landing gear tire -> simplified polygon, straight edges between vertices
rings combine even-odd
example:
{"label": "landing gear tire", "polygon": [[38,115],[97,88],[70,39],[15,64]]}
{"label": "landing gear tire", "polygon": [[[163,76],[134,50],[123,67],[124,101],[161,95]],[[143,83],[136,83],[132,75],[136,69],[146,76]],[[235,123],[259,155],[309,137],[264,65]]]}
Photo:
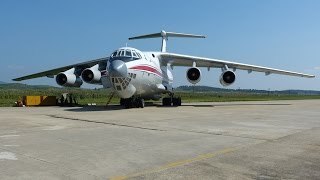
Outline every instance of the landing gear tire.
{"label": "landing gear tire", "polygon": [[124,99],[123,102],[124,107],[127,109],[131,108],[132,106],[131,99]]}
{"label": "landing gear tire", "polygon": [[162,100],[162,105],[165,106],[171,106],[171,98],[169,97],[164,97]]}
{"label": "landing gear tire", "polygon": [[134,98],[122,99],[121,97],[120,101],[120,105],[125,106],[126,109],[131,108],[143,108],[145,107],[145,103],[143,98]]}
{"label": "landing gear tire", "polygon": [[144,108],[145,107],[145,103],[143,98],[139,98],[135,99],[135,107],[138,108]]}
{"label": "landing gear tire", "polygon": [[125,106],[125,99],[121,98],[120,100],[120,104],[121,106]]}
{"label": "landing gear tire", "polygon": [[174,97],[173,99],[172,97],[172,102],[173,106],[181,106],[181,98],[179,97]]}
{"label": "landing gear tire", "polygon": [[171,97],[173,98],[169,97],[164,97],[162,100],[162,105],[165,106],[181,106],[181,98],[179,97]]}

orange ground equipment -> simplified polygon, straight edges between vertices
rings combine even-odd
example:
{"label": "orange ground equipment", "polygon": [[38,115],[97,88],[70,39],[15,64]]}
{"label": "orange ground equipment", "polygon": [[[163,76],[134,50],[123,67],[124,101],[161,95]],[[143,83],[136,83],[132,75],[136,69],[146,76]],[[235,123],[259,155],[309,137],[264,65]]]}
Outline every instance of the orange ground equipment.
{"label": "orange ground equipment", "polygon": [[57,105],[57,103],[56,96],[24,96],[23,99],[23,104],[26,106],[53,106]]}

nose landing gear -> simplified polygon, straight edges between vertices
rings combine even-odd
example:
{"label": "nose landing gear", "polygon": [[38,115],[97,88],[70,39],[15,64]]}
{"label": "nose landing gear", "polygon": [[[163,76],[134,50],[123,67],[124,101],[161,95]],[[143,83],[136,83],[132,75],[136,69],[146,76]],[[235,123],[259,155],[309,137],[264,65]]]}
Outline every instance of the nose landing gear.
{"label": "nose landing gear", "polygon": [[145,107],[145,103],[143,98],[137,97],[133,97],[131,98],[126,99],[122,98],[120,100],[120,105],[123,106],[128,109],[129,108],[143,108]]}

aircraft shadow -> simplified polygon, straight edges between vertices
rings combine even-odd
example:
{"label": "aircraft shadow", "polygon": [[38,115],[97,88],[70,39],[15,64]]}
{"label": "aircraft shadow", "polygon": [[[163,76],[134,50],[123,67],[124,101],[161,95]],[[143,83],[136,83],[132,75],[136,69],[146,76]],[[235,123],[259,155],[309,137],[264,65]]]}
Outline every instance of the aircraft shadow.
{"label": "aircraft shadow", "polygon": [[[115,105],[111,104],[112,105],[104,106],[100,105],[96,106],[83,106],[77,107],[70,109],[65,109],[65,111],[76,112],[80,112],[97,111],[114,111],[121,110],[125,110],[127,109],[123,106],[119,105]],[[145,105],[145,107],[155,106],[156,105],[151,102],[146,102]]]}
{"label": "aircraft shadow", "polygon": [[[272,104],[256,103],[247,104],[245,103],[229,103],[227,104],[182,104],[181,107],[200,107],[198,108],[205,107],[221,107],[240,106],[286,106],[291,105],[293,104],[283,103],[270,103]],[[127,109],[122,106],[118,105],[110,105],[106,106],[86,106],[78,107],[71,109],[65,109],[65,111],[75,112],[79,112],[98,111],[112,111],[125,110]],[[166,108],[176,108],[179,106],[163,106],[160,104],[151,103],[147,102],[145,108],[149,107]]]}
{"label": "aircraft shadow", "polygon": [[87,106],[79,107],[71,109],[65,109],[65,111],[76,112],[80,112],[97,111],[111,111],[120,110],[124,110],[126,109],[122,106],[118,105],[110,105],[108,106]]}

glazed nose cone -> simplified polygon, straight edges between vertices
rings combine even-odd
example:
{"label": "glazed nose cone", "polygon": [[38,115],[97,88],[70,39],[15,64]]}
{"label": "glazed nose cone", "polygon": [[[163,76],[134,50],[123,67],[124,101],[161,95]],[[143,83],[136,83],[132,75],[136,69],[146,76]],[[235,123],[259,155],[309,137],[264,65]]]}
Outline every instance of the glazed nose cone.
{"label": "glazed nose cone", "polygon": [[110,63],[109,70],[110,76],[115,77],[127,77],[128,72],[127,71],[127,67],[125,63],[123,61],[119,60],[115,60]]}

